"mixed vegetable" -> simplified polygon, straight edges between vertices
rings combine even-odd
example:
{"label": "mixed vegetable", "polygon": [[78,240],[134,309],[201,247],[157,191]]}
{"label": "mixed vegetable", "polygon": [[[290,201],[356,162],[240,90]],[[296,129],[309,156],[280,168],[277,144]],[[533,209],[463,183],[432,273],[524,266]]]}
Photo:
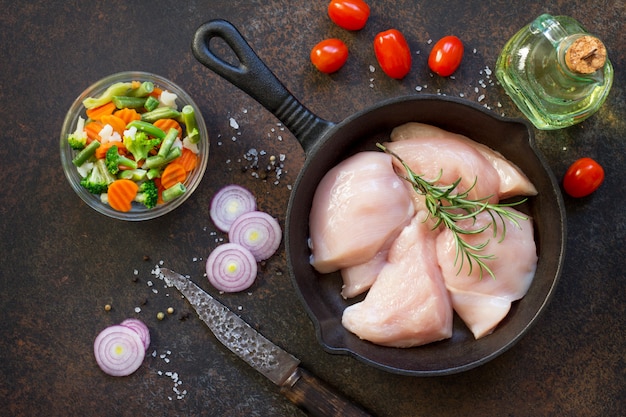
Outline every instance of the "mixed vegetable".
{"label": "mixed vegetable", "polygon": [[80,184],[89,192],[100,196],[101,201],[118,211],[127,212],[136,204],[151,209],[181,196],[186,192],[185,181],[199,162],[198,145],[200,139],[195,110],[191,105],[185,105],[180,111],[176,106],[177,95],[161,88],[149,81],[116,82],[110,86],[98,97],[88,97],[83,102],[86,118],[79,116],[75,130],[67,136],[68,145],[76,152],[72,161],[82,178]]}

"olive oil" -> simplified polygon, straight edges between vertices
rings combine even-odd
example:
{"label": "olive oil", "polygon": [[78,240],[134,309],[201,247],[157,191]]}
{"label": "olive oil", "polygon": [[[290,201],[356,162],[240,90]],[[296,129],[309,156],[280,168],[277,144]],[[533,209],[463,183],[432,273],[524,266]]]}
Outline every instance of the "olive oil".
{"label": "olive oil", "polygon": [[523,28],[506,43],[496,63],[496,76],[507,93],[526,117],[539,129],[549,130],[562,128],[581,122],[596,112],[606,99],[613,81],[613,68],[608,58],[604,44],[597,38],[591,35],[576,21],[569,17],[544,14]]}

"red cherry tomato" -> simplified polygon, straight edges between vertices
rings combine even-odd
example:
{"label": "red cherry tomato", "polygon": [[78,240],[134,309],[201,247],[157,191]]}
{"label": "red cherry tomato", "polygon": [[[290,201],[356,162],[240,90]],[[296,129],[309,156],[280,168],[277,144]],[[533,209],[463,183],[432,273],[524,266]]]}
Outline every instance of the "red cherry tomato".
{"label": "red cherry tomato", "polygon": [[567,171],[563,179],[563,186],[565,190],[570,196],[578,198],[586,196],[597,190],[604,180],[605,174],[603,168],[597,162],[590,158],[585,157],[579,159],[572,164]]}
{"label": "red cherry tomato", "polygon": [[377,34],[374,41],[374,48],[376,57],[381,68],[390,77],[396,79],[402,79],[409,73],[412,61],[411,54],[408,44],[402,33],[395,29],[391,29]]}
{"label": "red cherry tomato", "polygon": [[446,77],[454,73],[459,66],[462,60],[464,49],[462,41],[455,36],[445,36],[435,44],[429,56],[428,63],[429,66],[432,71],[441,76]]}
{"label": "red cherry tomato", "polygon": [[345,63],[348,57],[348,48],[341,40],[333,38],[324,40],[315,45],[311,51],[310,58],[315,67],[320,71],[324,73],[332,73],[340,69]]}
{"label": "red cherry tomato", "polygon": [[334,0],[329,3],[328,10],[328,15],[333,22],[339,26],[347,30],[359,30],[364,27],[370,14],[370,8],[363,0]]}

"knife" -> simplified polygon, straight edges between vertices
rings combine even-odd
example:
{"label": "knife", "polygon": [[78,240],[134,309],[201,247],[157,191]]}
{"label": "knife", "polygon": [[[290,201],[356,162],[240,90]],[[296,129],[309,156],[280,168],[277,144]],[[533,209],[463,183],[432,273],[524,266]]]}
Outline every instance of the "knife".
{"label": "knife", "polygon": [[169,288],[173,286],[182,293],[218,340],[230,350],[279,387],[282,394],[304,411],[313,416],[372,416],[370,414],[335,391],[300,366],[299,360],[267,339],[242,319],[186,277],[166,268],[160,268],[159,276]]}

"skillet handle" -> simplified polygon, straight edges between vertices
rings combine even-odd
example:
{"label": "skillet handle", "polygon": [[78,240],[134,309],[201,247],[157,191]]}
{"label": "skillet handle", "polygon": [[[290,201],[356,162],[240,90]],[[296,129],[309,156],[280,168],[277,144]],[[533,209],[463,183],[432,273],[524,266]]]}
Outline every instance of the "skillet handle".
{"label": "skillet handle", "polygon": [[[256,54],[238,30],[229,21],[217,19],[201,25],[196,31],[192,45],[192,51],[198,61],[249,95],[277,117],[291,132],[298,140],[307,155],[312,147],[334,124],[318,117],[298,101],[284,86]],[[231,64],[219,57],[211,47],[210,41],[214,38],[222,39],[232,50],[240,61],[235,65]]]}

